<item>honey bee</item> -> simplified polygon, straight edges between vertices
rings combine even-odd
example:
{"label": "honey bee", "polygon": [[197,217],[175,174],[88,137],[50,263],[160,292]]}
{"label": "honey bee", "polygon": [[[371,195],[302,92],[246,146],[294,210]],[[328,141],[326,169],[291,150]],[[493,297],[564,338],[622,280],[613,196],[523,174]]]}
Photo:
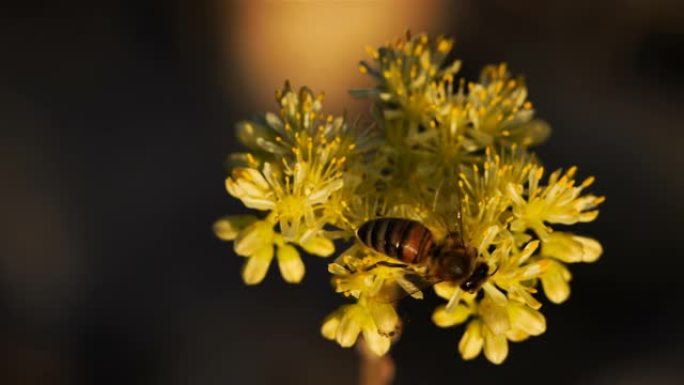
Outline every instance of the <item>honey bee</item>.
{"label": "honey bee", "polygon": [[458,217],[460,228],[458,232],[452,231],[440,242],[436,242],[433,233],[424,225],[417,221],[408,219],[387,217],[373,219],[365,222],[356,231],[357,238],[363,245],[389,257],[397,260],[401,263],[381,262],[375,264],[393,267],[403,267],[408,268],[419,267],[423,274],[416,274],[422,288],[443,281],[451,282],[457,285],[465,292],[474,293],[478,291],[490,275],[488,264],[479,258],[477,249],[466,243],[463,238],[463,227],[459,199]]}
{"label": "honey bee", "polygon": [[[441,244],[435,244],[433,235],[429,229],[418,221],[399,218],[378,218],[366,222],[357,229],[357,236],[364,245],[378,252],[407,264],[425,267],[425,279],[432,283],[443,281],[453,282],[460,286],[462,290],[472,293],[477,292],[488,277],[489,267],[484,261],[478,261],[477,249],[464,243],[458,233],[450,233]],[[401,263],[394,265],[390,263],[385,265],[400,267]]]}

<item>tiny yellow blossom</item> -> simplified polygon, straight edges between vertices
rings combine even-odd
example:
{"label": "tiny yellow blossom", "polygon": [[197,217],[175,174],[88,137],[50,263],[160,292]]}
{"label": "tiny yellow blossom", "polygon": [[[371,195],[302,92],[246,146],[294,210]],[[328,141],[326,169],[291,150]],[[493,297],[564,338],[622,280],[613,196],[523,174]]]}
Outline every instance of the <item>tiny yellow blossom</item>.
{"label": "tiny yellow blossom", "polygon": [[258,220],[252,216],[233,216],[223,218],[215,223],[214,230],[218,237],[228,241],[233,240],[236,254],[248,258],[243,267],[242,275],[244,282],[249,285],[258,284],[263,280],[274,256],[274,246],[277,247],[277,260],[282,276],[289,283],[299,283],[303,277],[305,269],[298,252],[296,248],[284,242],[282,236],[274,232],[272,223],[267,220]]}
{"label": "tiny yellow blossom", "polygon": [[524,195],[519,185],[509,184],[507,190],[513,202],[513,212],[515,219],[511,224],[511,228],[517,231],[523,231],[528,228],[534,230],[540,238],[545,241],[549,238],[551,232],[545,223],[570,225],[579,222],[591,222],[597,217],[598,211],[594,209],[603,201],[603,197],[596,197],[592,195],[584,196],[579,195],[583,189],[591,184],[593,178],[586,179],[582,184],[575,186],[574,176],[576,168],[571,168],[563,174],[560,169],[550,175],[547,185],[542,188],[539,184],[544,172],[543,168],[536,166],[529,171],[528,189]]}
{"label": "tiny yellow blossom", "polygon": [[[323,97],[305,87],[295,91],[288,83],[276,93],[277,110],[237,124],[237,136],[247,151],[229,156],[231,168],[225,183],[227,192],[257,214],[227,216],[215,222],[213,231],[220,240],[232,242],[235,253],[246,259],[241,274],[246,285],[261,283],[275,258],[282,278],[290,284],[303,281],[306,269],[301,252],[324,257],[335,255],[336,245],[345,247],[328,266],[334,291],[344,296],[348,302],[331,313],[322,323],[321,334],[343,347],[353,346],[361,337],[376,355],[386,354],[399,336],[401,322],[394,306],[403,297],[421,299],[430,285],[445,302],[434,310],[432,319],[437,327],[462,329],[458,350],[462,358],[470,361],[482,353],[488,361],[499,365],[509,356],[511,344],[544,334],[548,323],[542,312],[544,297],[556,305],[569,299],[572,263],[595,263],[604,252],[599,240],[567,230],[568,226],[595,220],[604,197],[586,193],[595,178],[576,181],[577,167],[546,173],[532,150],[550,136],[549,124],[537,118],[523,78],[512,74],[505,63],[486,66],[475,81],[457,78],[461,61],[446,62],[455,44],[449,38],[409,35],[383,47],[367,49],[372,60],[360,63],[359,70],[376,81],[374,88],[352,91],[353,95],[371,100],[373,114],[371,123],[355,123],[323,113]],[[421,236],[433,242],[419,263],[406,263],[402,255],[386,255],[376,250],[387,250],[382,243],[403,244],[409,235],[390,231],[387,224],[375,234],[372,249],[354,235],[363,224],[378,218],[398,218],[419,222],[432,237]],[[439,282],[432,274],[440,255],[434,251],[455,238],[467,250],[472,266],[480,266],[478,284],[469,286],[459,280]]]}
{"label": "tiny yellow blossom", "polygon": [[[459,344],[459,351],[464,359],[468,360],[477,357],[483,349],[486,358],[492,363],[499,364],[508,356],[508,341],[517,342],[525,340],[530,336],[538,336],[546,330],[546,320],[540,312],[516,301],[507,301],[500,303],[487,295],[478,302],[472,294],[463,295],[461,303],[449,312],[445,306],[440,306],[433,314],[433,320],[439,327],[450,327],[459,325],[470,319]],[[445,296],[451,296],[449,289],[442,288],[437,292]]]}
{"label": "tiny yellow blossom", "polygon": [[548,125],[542,121],[533,119],[533,112],[532,105],[527,99],[527,90],[521,77],[513,78],[509,72],[506,64],[490,65],[482,70],[480,83],[468,83],[468,103],[471,107],[468,112],[472,123],[469,133],[482,146],[489,145],[498,141],[506,143],[516,143],[527,146],[538,144],[547,138],[550,132]]}
{"label": "tiny yellow blossom", "polygon": [[236,217],[218,221],[215,225],[215,231],[220,238],[227,241],[235,240],[235,253],[248,258],[243,271],[243,279],[248,284],[255,284],[262,281],[274,256],[277,258],[281,274],[287,282],[298,283],[304,276],[305,268],[296,245],[311,254],[326,257],[334,253],[334,243],[324,235],[324,225],[335,223],[339,219],[329,213],[342,210],[331,206],[331,195],[340,190],[344,184],[344,172],[347,160],[356,156],[351,152],[362,137],[354,137],[343,118],[337,118],[322,114],[321,96],[315,96],[310,90],[303,88],[297,93],[288,84],[276,94],[280,107],[280,115],[269,113],[254,121],[238,123],[238,138],[252,151],[239,156],[243,161],[240,166],[234,167],[226,181],[226,189],[230,195],[241,200],[247,208],[269,212],[262,221],[252,217],[255,222],[238,232],[238,228],[242,223]]}
{"label": "tiny yellow blossom", "polygon": [[327,317],[322,326],[321,333],[325,338],[336,341],[343,347],[350,347],[354,345],[361,332],[371,351],[378,355],[383,355],[389,350],[392,336],[398,327],[399,319],[393,306],[364,299],[352,305],[344,305]]}

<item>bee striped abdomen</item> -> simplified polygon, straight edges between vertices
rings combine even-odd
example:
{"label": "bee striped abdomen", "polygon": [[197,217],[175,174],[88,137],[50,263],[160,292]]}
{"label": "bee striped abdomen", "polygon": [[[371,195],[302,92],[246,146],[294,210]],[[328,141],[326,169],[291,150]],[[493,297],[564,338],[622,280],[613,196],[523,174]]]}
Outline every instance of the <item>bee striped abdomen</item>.
{"label": "bee striped abdomen", "polygon": [[359,239],[364,245],[390,257],[395,258],[407,263],[421,263],[429,254],[433,245],[433,240],[432,233],[423,225],[416,221],[398,218],[379,218],[364,223],[357,231],[357,235]]}

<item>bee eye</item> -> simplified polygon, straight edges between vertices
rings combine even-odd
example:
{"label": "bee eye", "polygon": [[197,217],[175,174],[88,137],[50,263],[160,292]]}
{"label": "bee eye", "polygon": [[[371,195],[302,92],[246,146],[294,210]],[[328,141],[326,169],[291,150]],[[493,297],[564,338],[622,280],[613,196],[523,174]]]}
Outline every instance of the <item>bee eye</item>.
{"label": "bee eye", "polygon": [[460,265],[456,264],[452,264],[450,269],[453,276],[462,276],[464,273],[463,269]]}

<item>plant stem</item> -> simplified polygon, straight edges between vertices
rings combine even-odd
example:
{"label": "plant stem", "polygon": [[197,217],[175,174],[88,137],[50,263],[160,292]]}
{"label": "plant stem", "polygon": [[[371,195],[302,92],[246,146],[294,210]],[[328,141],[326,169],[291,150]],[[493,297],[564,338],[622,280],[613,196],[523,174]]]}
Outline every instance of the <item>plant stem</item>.
{"label": "plant stem", "polygon": [[395,365],[389,353],[383,356],[379,356],[374,353],[368,348],[367,343],[361,337],[357,344],[357,350],[360,360],[360,368],[359,385],[387,385],[391,384],[395,373]]}

